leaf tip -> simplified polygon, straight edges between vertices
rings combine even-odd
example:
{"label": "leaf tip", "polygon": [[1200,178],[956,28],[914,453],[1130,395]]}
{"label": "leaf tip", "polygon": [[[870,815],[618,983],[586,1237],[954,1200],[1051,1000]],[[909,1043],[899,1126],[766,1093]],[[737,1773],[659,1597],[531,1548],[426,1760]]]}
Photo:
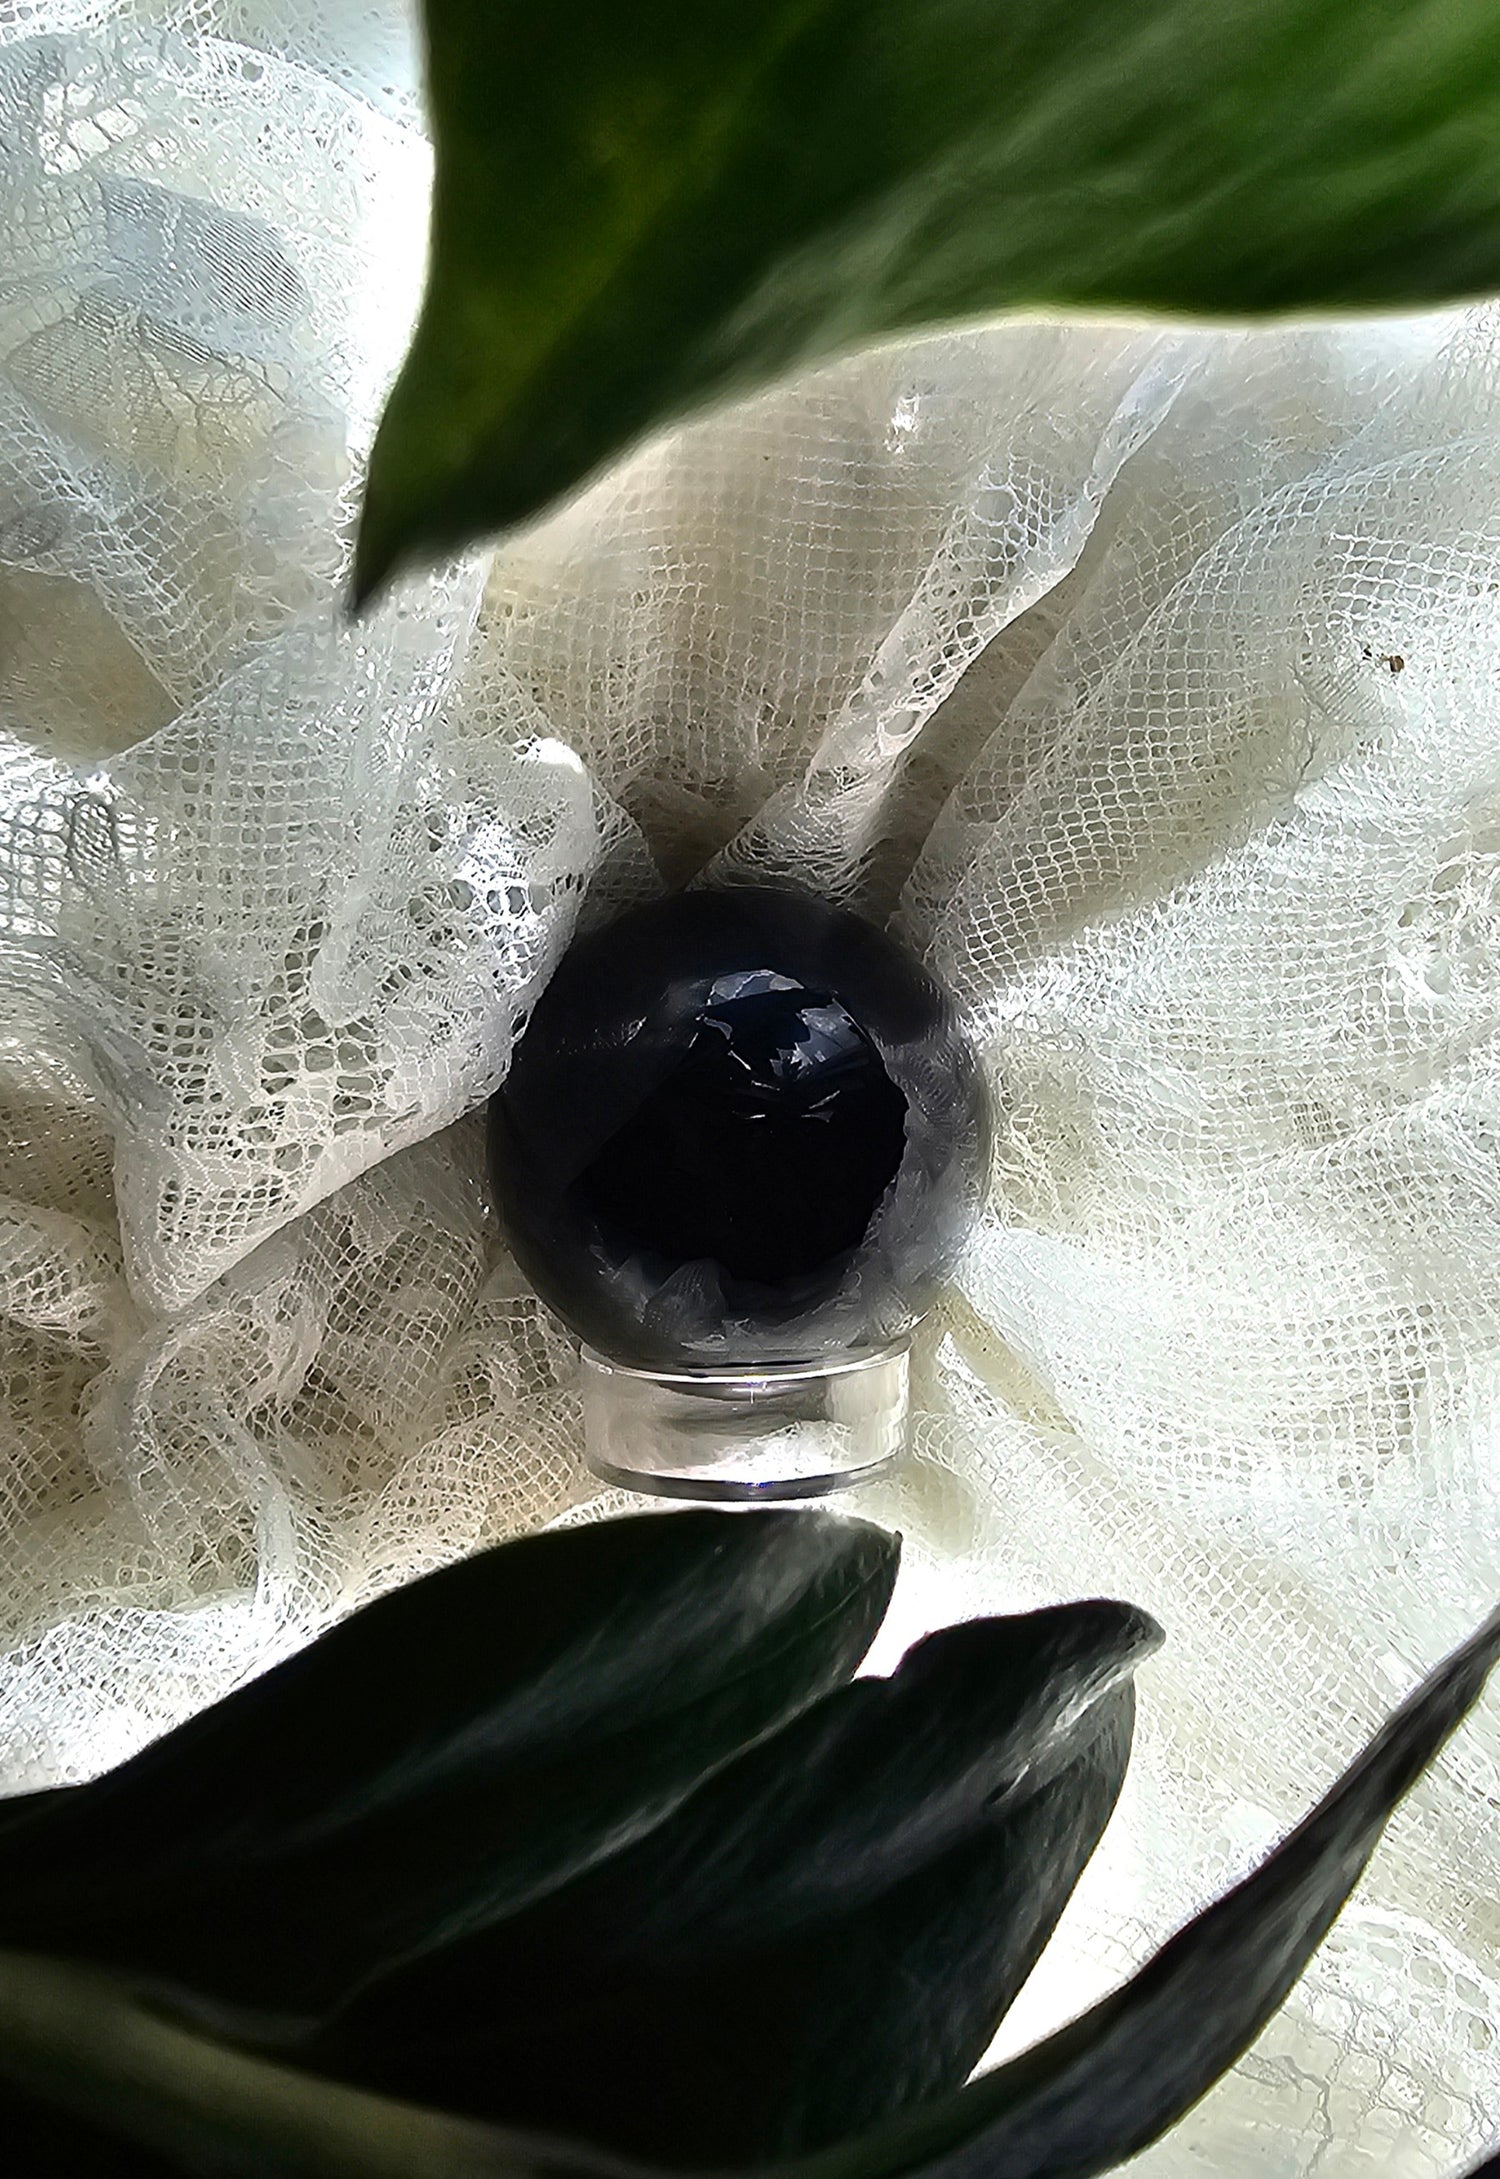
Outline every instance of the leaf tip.
{"label": "leaf tip", "polygon": [[400,555],[390,542],[370,520],[368,497],[358,527],[346,607],[347,617],[352,621],[363,616],[388,586],[395,572]]}

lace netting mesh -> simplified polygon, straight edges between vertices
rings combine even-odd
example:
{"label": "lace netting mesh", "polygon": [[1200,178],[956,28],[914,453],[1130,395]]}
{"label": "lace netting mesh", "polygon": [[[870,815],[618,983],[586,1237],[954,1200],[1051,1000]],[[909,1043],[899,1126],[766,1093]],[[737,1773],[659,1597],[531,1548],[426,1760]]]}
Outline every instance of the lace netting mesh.
{"label": "lace netting mesh", "polygon": [[[475,1115],[573,923],[704,869],[791,873],[899,923],[962,995],[993,1081],[998,1117],[991,1213],[919,1353],[916,1457],[869,1505],[908,1532],[910,1562],[881,1658],[935,1619],[1103,1590],[1149,1604],[1171,1637],[1146,1676],[1136,1766],[1112,1833],[1003,2039],[1010,2049],[1105,1987],[1295,1817],[1412,1677],[1491,1604],[1500,1580],[1500,317],[1488,310],[1372,325],[1230,333],[1022,325],[904,343],[812,376],[648,447],[522,541],[407,586],[357,628],[339,613],[359,465],[417,293],[427,170],[400,7],[0,0],[0,1414],[0,1778],[12,1789],[98,1770],[384,1586],[521,1526],[608,1509],[583,1480],[570,1345],[509,1266],[487,1208]],[[1413,1797],[1351,1909],[1277,2024],[1143,2171],[1440,2178],[1500,2129],[1500,1720],[1492,1703]]]}

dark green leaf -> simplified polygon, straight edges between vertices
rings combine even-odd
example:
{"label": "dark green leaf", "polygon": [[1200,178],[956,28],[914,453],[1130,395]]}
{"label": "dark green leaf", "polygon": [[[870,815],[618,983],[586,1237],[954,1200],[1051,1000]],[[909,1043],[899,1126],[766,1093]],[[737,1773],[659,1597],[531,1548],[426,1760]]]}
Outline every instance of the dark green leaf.
{"label": "dark green leaf", "polygon": [[1142,2150],[1174,2124],[1239,2057],[1284,2000],[1359,1879],[1392,1812],[1476,1701],[1500,1654],[1499,1612],[1428,1677],[1308,1816],[1252,1875],[1184,1928],[1120,1991],[1020,2058],[896,2123],[799,2164],[799,2179],[897,2179],[920,2171],[929,2179],[1092,2179]]}
{"label": "dark green leaf", "polygon": [[577,0],[565,9],[495,0],[424,0],[436,166],[430,277],[421,322],[374,448],[358,549],[357,592],[366,596],[398,563],[525,520],[654,426],[810,360],[897,333],[1021,307],[1074,306],[1233,312],[1411,305],[1500,287],[1500,15],[1490,0],[896,0],[760,0],[685,9],[673,0]]}
{"label": "dark green leaf", "polygon": [[1113,1807],[1128,1759],[1131,1711],[1124,1681],[1161,1638],[1154,1621],[1123,1604],[1089,1603],[947,1629],[916,1646],[893,1677],[843,1688],[724,1770],[647,1838],[518,1917],[381,1980],[307,2054],[311,2062],[405,2096],[585,2137],[668,2162],[742,2163],[821,2144],[967,2078],[1046,1941]]}
{"label": "dark green leaf", "polygon": [[[1251,1878],[1188,1927],[1121,1992],[1011,2065],[906,2118],[830,2150],[774,2167],[776,2179],[980,2179],[1089,2179],[1156,2138],[1232,2061],[1283,1997],[1360,1874],[1390,1811],[1472,1704],[1500,1650],[1500,1613],[1423,1684],[1314,1812]],[[253,2179],[612,2179],[633,2170],[596,2151],[562,2148],[388,2100],[262,2062],[154,2017],[94,1975],[50,1962],[0,1958],[0,2077],[13,2091],[160,2151],[183,2168]]]}
{"label": "dark green leaf", "polygon": [[[627,2179],[631,2169],[593,2152],[513,2136],[440,2113],[416,2109],[269,2063],[160,2018],[98,1973],[50,1961],[0,1954],[0,2150],[48,2138],[44,2113],[61,2112],[53,2172],[37,2167],[42,2179],[162,2179],[201,2174],[204,2179]],[[32,2169],[6,2153],[4,2170],[31,2179]],[[98,2160],[67,2162],[94,2147]]]}
{"label": "dark green leaf", "polygon": [[485,2108],[506,2122],[564,2132],[673,2168],[732,2169],[817,2150],[959,2086],[972,2071],[1041,1951],[1110,1814],[1128,1761],[1134,1697],[1127,1686],[1101,1705],[1092,1741],[1044,1790],[867,1905],[770,1945],[664,1966],[618,1987],[608,2002],[580,2003],[506,2045]]}
{"label": "dark green leaf", "polygon": [[894,1581],[898,1541],[868,1524],[817,1512],[682,1513],[638,1517],[529,1538],[447,1569],[382,1600],[95,1784],[21,1805],[0,1837],[0,1933],[7,1944],[121,1963],[228,2002],[298,2014],[334,2004],[371,1970],[515,1909],[651,1827],[712,1769],[850,1675],[879,1625]]}
{"label": "dark green leaf", "polygon": [[182,2168],[175,2160],[164,2158],[160,2150],[119,2136],[109,2129],[80,2119],[65,2110],[0,2089],[0,2143],[3,2147],[6,2169],[27,2179],[176,2179]]}

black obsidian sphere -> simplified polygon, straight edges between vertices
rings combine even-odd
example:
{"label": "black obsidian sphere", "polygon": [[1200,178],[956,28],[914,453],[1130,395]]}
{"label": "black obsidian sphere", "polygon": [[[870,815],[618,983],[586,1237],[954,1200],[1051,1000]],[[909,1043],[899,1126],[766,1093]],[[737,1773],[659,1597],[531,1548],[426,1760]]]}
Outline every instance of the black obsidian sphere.
{"label": "black obsidian sphere", "polygon": [[613,1360],[656,1368],[812,1361],[897,1338],[923,1311],[977,1211],[986,1154],[985,1106],[978,1072],[947,995],[892,939],[854,914],[793,891],[748,887],[680,894],[635,910],[574,943],[539,999],[490,1111],[490,1161],[496,1196],[514,1253],[542,1296],[593,1346]]}

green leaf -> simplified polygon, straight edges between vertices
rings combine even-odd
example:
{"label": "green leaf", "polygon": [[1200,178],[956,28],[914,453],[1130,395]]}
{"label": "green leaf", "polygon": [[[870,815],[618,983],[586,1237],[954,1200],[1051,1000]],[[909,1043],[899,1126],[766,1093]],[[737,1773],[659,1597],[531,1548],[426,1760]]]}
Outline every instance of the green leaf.
{"label": "green leaf", "polygon": [[733,2165],[816,2147],[967,2078],[1039,1954],[1114,1806],[1129,1755],[1131,1671],[1161,1640],[1154,1621],[1125,1605],[1090,1603],[947,1629],[916,1646],[893,1677],[843,1688],[726,1768],[645,1839],[519,1916],[381,1979],[304,2054],[310,2063],[419,2100],[590,2139],[661,2161]]}
{"label": "green leaf", "polygon": [[637,1517],[527,1538],[434,1574],[360,1612],[316,1643],[95,1783],[20,1805],[0,1837],[0,1936],[7,1945],[113,1962],[226,2003],[304,2017],[342,2000],[371,1971],[520,1907],[650,1828],[711,1770],[852,1674],[884,1616],[895,1574],[898,1540],[869,1524],[818,1512],[679,1513]]}
{"label": "green leaf", "polygon": [[497,0],[424,0],[436,166],[430,274],[421,320],[374,446],[356,560],[356,594],[366,598],[397,565],[528,519],[652,428],[814,359],[889,336],[1023,307],[1075,306],[1222,313],[1411,306],[1500,287],[1500,15],[1488,0],[921,0],[751,0],[686,9],[672,0],[578,0],[564,9]]}
{"label": "green leaf", "polygon": [[0,2139],[4,2145],[7,2168],[27,2179],[176,2179],[183,2167],[156,2149],[120,2137],[109,2129],[81,2120],[65,2110],[27,2099],[14,2097],[0,2090]]}
{"label": "green leaf", "polygon": [[[1419,1687],[1309,1817],[1253,1875],[1187,1927],[1123,1990],[1016,2061],[955,2094],[835,2148],[773,2167],[781,2179],[1090,2179],[1155,2140],[1233,2061],[1284,1997],[1360,1875],[1390,1813],[1475,1701],[1500,1652],[1500,1612]],[[267,2063],[156,2017],[96,1974],[48,1961],[0,1957],[0,2080],[23,2105],[61,2108],[73,2119],[160,2151],[171,2167],[255,2179],[617,2179],[642,2170],[595,2151],[548,2143],[401,2103]],[[120,2179],[124,2167],[98,2166],[88,2179]]]}
{"label": "green leaf", "polygon": [[[214,2179],[622,2179],[628,2168],[592,2152],[508,2135],[496,2129],[390,2101],[269,2063],[160,2018],[102,1974],[54,1961],[0,1954],[0,2143],[50,2143],[54,2169],[38,2164],[37,2179],[153,2179],[210,2173]],[[6,2168],[33,2179],[33,2167],[6,2157]],[[57,2133],[49,2136],[48,2118],[61,2113]]]}
{"label": "green leaf", "polygon": [[881,2130],[799,2163],[798,2179],[899,2179],[920,2172],[932,2179],[1092,2179],[1143,2150],[1173,2125],[1238,2058],[1279,2008],[1363,1873],[1391,1813],[1473,1706],[1500,1655],[1499,1611],[1426,1678],[1309,1815],[1247,1879],[1186,1926],[1121,1990],[1015,2061]]}

